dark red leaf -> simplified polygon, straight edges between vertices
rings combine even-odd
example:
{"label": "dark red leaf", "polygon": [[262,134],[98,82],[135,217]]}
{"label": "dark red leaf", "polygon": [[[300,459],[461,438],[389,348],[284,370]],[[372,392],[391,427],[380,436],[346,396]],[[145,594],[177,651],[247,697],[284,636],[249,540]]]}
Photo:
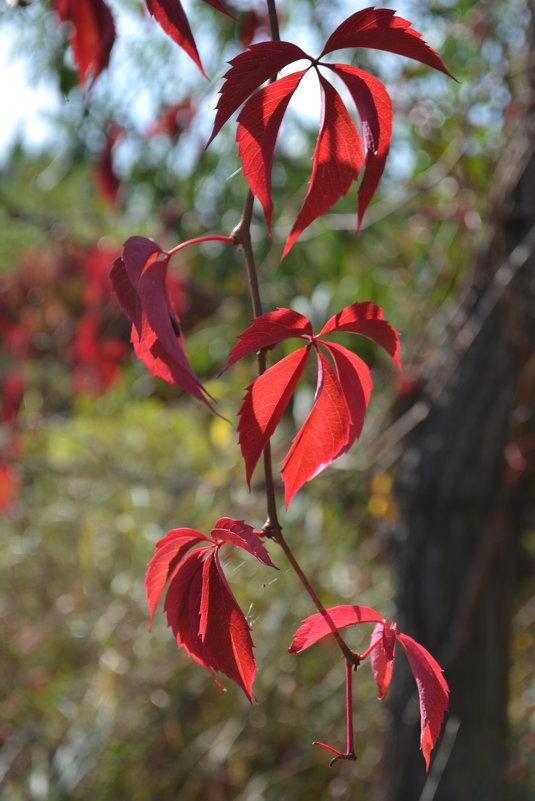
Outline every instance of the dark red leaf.
{"label": "dark red leaf", "polygon": [[190,548],[204,541],[211,542],[206,536],[193,529],[182,528],[171,531],[157,543],[156,552],[148,566],[145,583],[146,591],[146,597],[150,613],[149,630],[152,625],[153,616],[162,592],[174,569]]}
{"label": "dark red leaf", "polygon": [[111,272],[112,285],[122,306],[132,321],[132,341],[138,358],[142,359],[152,374],[177,385],[212,408],[208,400],[209,396],[189,365],[185,351],[181,329],[177,331],[176,310],[172,308],[166,281],[169,255],[152,240],[142,237],[130,237],[124,246],[122,259],[116,261]]}
{"label": "dark red leaf", "polygon": [[340,96],[332,86],[318,73],[322,91],[322,118],[314,155],[314,164],[309,189],[302,207],[288,237],[283,254],[284,258],[304,229],[325,212],[341,197],[347,194],[352,182],[357,179],[364,162],[360,135]]}
{"label": "dark red leaf", "polygon": [[399,353],[400,347],[398,333],[384,320],[382,309],[371,302],[361,302],[350,305],[332,317],[325,325],[318,335],[318,338],[330,333],[343,331],[362,335],[374,341],[386,350],[391,356],[396,364],[400,368]]}
{"label": "dark red leaf", "polygon": [[200,627],[199,632],[209,664],[213,669],[223,673],[242,688],[251,701],[256,665],[253,654],[254,645],[247,622],[222,573],[216,552],[207,557],[203,567]]}
{"label": "dark red leaf", "polygon": [[251,46],[229,62],[231,67],[224,76],[225,80],[221,89],[213,131],[208,142],[207,147],[232,115],[251,94],[283,68],[294,61],[301,59],[311,59],[300,47],[288,42],[275,41],[259,43]]}
{"label": "dark red leaf", "polygon": [[426,764],[426,770],[429,772],[430,754],[439,735],[445,713],[448,707],[449,688],[443,676],[442,670],[432,655],[421,645],[409,636],[398,632],[396,637],[404,649],[408,659],[417,685],[420,705],[421,725],[421,747]]}
{"label": "dark red leaf", "polygon": [[84,86],[90,76],[95,80],[102,71],[108,66],[110,55],[115,39],[115,27],[112,14],[104,0],[54,0],[54,5],[60,19],[64,22],[70,22],[72,26],[70,41],[77,69],[79,86]]}
{"label": "dark red leaf", "polygon": [[390,52],[411,58],[440,71],[453,78],[434,50],[427,45],[418,32],[412,29],[411,23],[395,15],[395,11],[388,9],[376,9],[371,7],[355,13],[343,22],[333,33],[329,38],[319,58],[324,55],[338,49],[363,47],[377,49]]}
{"label": "dark red leaf", "polygon": [[237,361],[263,348],[269,348],[286,339],[294,337],[309,338],[314,334],[309,320],[298,312],[284,308],[280,308],[275,311],[264,314],[256,318],[250,327],[239,336],[239,342],[232,350],[224,370],[228,368]]}
{"label": "dark red leaf", "polygon": [[328,617],[319,612],[307,618],[295,633],[293,641],[289,649],[290,654],[300,653],[328,635],[333,633],[333,629],[337,631],[348,626],[372,622],[383,624],[383,619],[376,610],[361,605],[342,605],[326,609]]}
{"label": "dark red leaf", "polygon": [[314,405],[301,429],[293,441],[290,449],[283,463],[281,475],[285,486],[285,502],[286,508],[299,489],[332,462],[348,441],[351,418],[345,397],[335,372],[326,358],[317,349],[318,367],[318,380]]}
{"label": "dark red leaf", "polygon": [[283,359],[266,371],[249,386],[239,413],[240,419],[238,427],[239,441],[246,468],[247,483],[249,484],[255,467],[265,447],[280,421],[304,369],[308,356],[309,348],[301,348]]}
{"label": "dark red leaf", "polygon": [[190,57],[195,63],[205,78],[206,76],[198,52],[197,48],[187,17],[179,0],[146,0],[146,5],[149,12],[158,22],[163,29]]}
{"label": "dark red leaf", "polygon": [[290,100],[308,68],[299,72],[295,72],[269,85],[255,94],[247,101],[238,117],[237,140],[239,145],[238,154],[242,161],[244,175],[252,192],[262,204],[268,229],[270,232],[273,207],[271,196],[271,174],[275,147],[281,123]]}
{"label": "dark red leaf", "polygon": [[243,521],[239,521],[229,518],[221,518],[215,524],[214,528],[211,533],[213,541],[218,544],[227,543],[231,543],[247,551],[266,565],[277,569],[271,560],[267,551],[259,538],[260,534],[255,532],[254,529]]}
{"label": "dark red leaf", "polygon": [[383,172],[390,145],[392,128],[392,104],[386,89],[380,81],[367,73],[349,65],[338,64],[330,66],[332,70],[343,80],[352,96],[360,119],[363,138],[365,165],[364,175],[358,190],[358,215],[357,232],[361,224],[365,211],[375,192]]}

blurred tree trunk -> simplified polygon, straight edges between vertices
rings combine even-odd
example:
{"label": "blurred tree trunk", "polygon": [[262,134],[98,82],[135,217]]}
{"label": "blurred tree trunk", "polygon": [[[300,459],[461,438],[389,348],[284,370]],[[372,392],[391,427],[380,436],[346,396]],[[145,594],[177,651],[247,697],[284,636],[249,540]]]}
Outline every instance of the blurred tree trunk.
{"label": "blurred tree trunk", "polygon": [[419,750],[419,710],[413,680],[405,669],[394,687],[389,801],[495,801],[507,799],[507,714],[509,643],[512,600],[518,569],[518,537],[533,496],[533,475],[524,470],[523,447],[535,443],[533,404],[535,375],[535,109],[532,91],[529,107],[509,146],[497,176],[492,241],[486,254],[475,265],[445,360],[434,370],[418,403],[420,423],[413,429],[398,467],[397,485],[401,508],[401,531],[397,564],[399,573],[398,626],[431,650],[444,668],[451,691],[449,719],[443,736],[436,749],[427,787]]}

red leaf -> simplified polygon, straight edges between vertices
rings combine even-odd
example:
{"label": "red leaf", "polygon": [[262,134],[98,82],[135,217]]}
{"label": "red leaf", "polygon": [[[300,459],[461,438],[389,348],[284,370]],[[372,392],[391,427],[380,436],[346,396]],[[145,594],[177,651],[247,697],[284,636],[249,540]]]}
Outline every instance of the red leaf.
{"label": "red leaf", "polygon": [[[318,358],[318,384],[313,409],[294,440],[282,467],[282,477],[285,484],[287,505],[301,486],[348,449],[361,432],[372,385],[368,368],[360,358],[344,347],[323,341],[313,335],[310,323],[302,314],[286,309],[281,309],[262,315],[241,335],[224,369],[243,357],[291,337],[301,338],[315,346]],[[304,368],[309,348],[296,351],[273,366],[248,387],[240,411],[239,440],[249,483],[257,461],[280,421]],[[384,347],[398,363],[399,342],[396,332],[383,318],[381,309],[371,303],[355,303],[330,319],[320,334],[344,331],[363,334]],[[335,365],[336,373],[320,351],[319,345],[327,350]]]}
{"label": "red leaf", "polygon": [[206,76],[198,52],[196,45],[188,20],[181,4],[178,0],[146,0],[146,5],[149,12],[158,22],[162,28],[190,57],[198,67],[205,78]]}
{"label": "red leaf", "polygon": [[332,70],[343,80],[352,96],[361,122],[365,159],[364,175],[358,190],[358,215],[357,232],[361,224],[365,211],[375,192],[383,172],[390,145],[392,129],[392,104],[386,89],[380,81],[367,73],[347,65],[337,64],[330,66]]}
{"label": "red leaf", "polygon": [[251,46],[229,62],[231,67],[224,76],[225,80],[221,89],[213,131],[208,142],[207,147],[232,115],[248,97],[264,83],[287,65],[299,59],[311,59],[299,47],[291,43],[282,41],[259,43]]}
{"label": "red leaf", "polygon": [[338,344],[321,342],[329,352],[335,364],[339,382],[342,388],[348,407],[351,419],[351,423],[348,434],[348,442],[336,456],[339,456],[346,452],[360,435],[363,427],[366,409],[372,388],[372,384],[369,369],[360,357]]}
{"label": "red leaf", "polygon": [[341,197],[347,194],[352,182],[357,180],[363,163],[362,144],[360,135],[340,96],[332,86],[318,73],[322,91],[322,118],[314,155],[314,164],[308,193],[288,238],[283,254],[284,258],[304,229],[325,212]]}
{"label": "red leaf", "polygon": [[177,385],[212,408],[208,400],[209,395],[191,369],[184,349],[182,332],[177,327],[176,312],[172,307],[166,283],[169,255],[152,240],[141,237],[131,237],[125,244],[122,258],[115,262],[111,272],[112,285],[121,305],[133,323],[132,340],[137,356],[144,361],[151,373]]}
{"label": "red leaf", "polygon": [[369,651],[372,671],[375,682],[378,688],[378,699],[383,701],[391,680],[393,669],[395,650],[395,626],[391,629],[387,620],[382,624],[377,624],[372,634]]}
{"label": "red leaf", "polygon": [[308,356],[309,348],[301,348],[283,359],[266,371],[249,386],[239,413],[240,419],[238,427],[239,441],[246,468],[247,482],[249,486],[254,469],[265,447],[280,421],[305,367]]}
{"label": "red leaf", "polygon": [[156,552],[148,566],[145,583],[147,601],[150,613],[149,630],[152,625],[153,616],[162,592],[173,571],[189,549],[198,543],[209,540],[206,536],[193,529],[174,529],[158,542]]}
{"label": "red leaf", "polygon": [[199,633],[200,617],[200,607],[202,591],[202,571],[204,559],[212,548],[208,546],[204,548],[199,548],[190,552],[179,562],[172,575],[164,604],[168,625],[172,630],[179,648],[183,647],[193,659],[212,673],[212,669]]}
{"label": "red leaf", "polygon": [[383,624],[383,619],[376,610],[361,605],[341,605],[326,610],[328,617],[319,612],[307,618],[295,633],[293,641],[289,649],[290,654],[300,653],[305,650],[323,638],[333,633],[333,629],[337,631],[348,626],[364,623],[375,622]]}
{"label": "red leaf", "polygon": [[291,337],[310,338],[313,334],[312,327],[309,320],[298,312],[284,308],[280,308],[275,311],[261,315],[254,320],[251,326],[239,336],[239,342],[232,350],[224,370],[228,368],[237,361],[263,348],[269,348],[282,341]]}
{"label": "red leaf", "polygon": [[218,562],[217,554],[213,553],[207,557],[203,567],[200,627],[199,631],[210,666],[215,670],[223,673],[242,688],[250,701],[252,696],[252,688],[256,666],[253,654],[254,645],[247,622],[223,575]]}
{"label": "red leaf", "polygon": [[420,704],[421,726],[421,747],[426,764],[426,770],[429,771],[430,754],[439,735],[445,713],[448,707],[449,688],[443,676],[441,668],[431,654],[421,645],[409,636],[401,633],[397,633],[397,638],[404,649],[406,654],[417,685]]}
{"label": "red leaf", "polygon": [[418,32],[412,29],[411,23],[395,15],[395,11],[388,9],[375,9],[371,7],[354,14],[344,21],[333,33],[329,38],[319,58],[324,55],[338,49],[363,47],[377,49],[390,52],[408,57],[423,63],[452,77],[434,50],[427,45]]}
{"label": "red leaf", "polygon": [[399,354],[400,347],[398,334],[393,327],[384,320],[382,309],[371,302],[361,302],[350,305],[337,314],[330,318],[318,335],[319,338],[329,333],[343,331],[362,335],[374,341],[389,353],[398,367],[400,367]]}
{"label": "red leaf", "polygon": [[271,560],[267,551],[259,538],[260,534],[255,532],[252,527],[244,522],[228,518],[221,518],[215,524],[214,528],[211,533],[213,539],[218,545],[224,543],[231,543],[247,551],[256,557],[260,561],[270,567],[277,569]]}
{"label": "red leaf", "polygon": [[333,369],[327,359],[317,349],[318,365],[318,383],[313,407],[301,429],[295,438],[282,466],[282,477],[285,487],[285,502],[286,508],[299,489],[332,462],[348,441],[350,422],[350,414],[342,388]]}
{"label": "red leaf", "polygon": [[[254,673],[256,669],[252,651],[253,647],[248,625],[229,587],[219,562],[218,551],[223,544],[232,543],[252,554],[267,566],[274,567],[265,548],[251,526],[230,518],[221,518],[216,522],[211,539],[193,529],[184,528],[172,530],[158,542],[155,554],[148,567],[146,579],[146,595],[152,621],[156,606],[167,582],[169,586],[164,605],[169,625],[172,629],[179,647],[183,647],[196,661],[211,673],[217,682],[214,671],[221,671],[239,685],[251,700]],[[190,548],[207,543],[204,547]]]}
{"label": "red leaf", "polygon": [[102,71],[108,66],[110,55],[115,39],[115,27],[112,14],[104,0],[54,0],[54,4],[59,17],[64,22],[70,21],[72,28],[70,43],[77,68],[79,85],[83,87],[91,74],[94,81]]}
{"label": "red leaf", "polygon": [[273,208],[271,196],[271,174],[275,147],[280,127],[289,102],[308,68],[299,72],[295,72],[269,85],[255,94],[247,101],[238,117],[237,140],[239,145],[238,154],[242,161],[244,175],[252,192],[260,201],[263,207],[268,229],[270,233]]}

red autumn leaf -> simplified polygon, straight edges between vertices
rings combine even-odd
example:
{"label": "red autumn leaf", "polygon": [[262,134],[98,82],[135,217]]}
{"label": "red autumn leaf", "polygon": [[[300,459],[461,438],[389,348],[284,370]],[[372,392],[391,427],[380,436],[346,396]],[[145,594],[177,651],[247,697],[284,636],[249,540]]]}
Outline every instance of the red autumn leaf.
{"label": "red autumn leaf", "polygon": [[207,147],[232,115],[252,93],[279,71],[294,61],[301,59],[311,59],[298,46],[288,42],[272,41],[252,45],[245,51],[230,61],[231,68],[224,75],[224,83],[220,91],[220,97],[217,104],[217,111],[213,129]]}
{"label": "red autumn leaf", "polygon": [[261,454],[278,425],[301,376],[308,357],[308,348],[302,348],[289,355],[263,373],[248,389],[239,413],[240,419],[238,427],[239,441],[246,468],[246,476],[249,487],[254,469]]}
{"label": "red autumn leaf", "polygon": [[114,169],[113,160],[113,151],[114,147],[123,134],[123,129],[112,122],[107,133],[105,146],[98,158],[95,170],[93,176],[94,185],[102,200],[113,207],[117,201],[117,197],[120,186],[120,180]]}
{"label": "red autumn leaf", "polygon": [[[286,507],[298,490],[352,445],[361,432],[372,385],[368,368],[360,358],[346,348],[318,338],[327,334],[342,331],[364,335],[381,345],[399,366],[399,340],[396,332],[384,319],[380,308],[371,303],[354,303],[329,320],[318,336],[314,335],[309,321],[303,315],[288,309],[282,309],[259,316],[247,330],[240,335],[238,343],[231,352],[225,370],[236,361],[263,348],[268,348],[288,338],[300,338],[306,342],[305,347],[296,351],[271,367],[248,387],[239,413],[240,419],[238,429],[240,446],[245,463],[248,483],[264,448],[278,425],[301,376],[311,347],[315,349],[318,365],[318,377],[316,394],[311,412],[294,440],[282,466],[282,478],[285,485]],[[322,350],[326,351],[335,366],[324,356]]]}
{"label": "red autumn leaf", "polygon": [[260,201],[263,207],[268,229],[270,232],[273,207],[271,196],[271,174],[275,147],[281,123],[290,100],[307,70],[303,70],[289,75],[258,91],[244,107],[238,118],[237,140],[239,144],[238,154],[242,161],[244,175],[253,193]]}
{"label": "red autumn leaf", "polygon": [[292,446],[283,462],[281,475],[285,486],[285,503],[287,508],[292,498],[301,487],[329,465],[347,444],[351,425],[351,418],[343,387],[326,357],[316,348],[318,363],[318,377],[316,393],[312,409],[299,432],[292,442]]}
{"label": "red autumn leaf", "polygon": [[115,39],[115,27],[112,15],[104,0],[54,0],[54,6],[62,22],[70,22],[72,26],[70,41],[78,73],[78,81],[80,86],[84,86],[91,74],[93,81],[108,66],[110,55]]}
{"label": "red autumn leaf", "polygon": [[344,81],[354,101],[361,124],[365,165],[364,174],[358,190],[358,213],[357,232],[360,227],[365,212],[375,192],[384,169],[389,149],[392,131],[392,104],[386,89],[379,80],[365,72],[348,65],[337,64],[331,66],[332,71]]}
{"label": "red autumn leaf", "polygon": [[[202,74],[206,77],[189,23],[180,0],[146,0],[146,5],[149,12],[158,22],[162,28],[192,59],[198,67]],[[202,0],[216,10],[230,17],[232,16],[219,0]]]}
{"label": "red autumn leaf", "polygon": [[289,653],[294,654],[300,653],[328,635],[345,627],[362,623],[374,622],[383,623],[383,617],[372,608],[359,605],[341,605],[326,610],[327,614],[317,613],[307,618],[299,628],[294,635],[293,641],[289,649]]}
{"label": "red autumn leaf", "polygon": [[184,341],[176,310],[172,305],[167,282],[167,270],[170,257],[174,252],[197,242],[213,239],[222,240],[228,243],[232,241],[229,237],[203,237],[183,243],[169,252],[163,251],[155,241],[142,237],[130,237],[125,244],[122,257],[115,261],[110,275],[113,288],[121,305],[133,324],[131,338],[136,354],[146,365],[152,374],[180,387],[212,408],[209,402],[210,397],[189,365],[184,347]]}
{"label": "red autumn leaf", "polygon": [[210,538],[193,529],[178,529],[171,531],[158,542],[155,554],[148,567],[145,585],[151,625],[156,607],[166,584],[169,583],[164,605],[169,625],[172,629],[179,647],[183,648],[218,681],[214,672],[221,672],[240,686],[250,700],[256,667],[253,652],[254,647],[247,622],[232,593],[223,572],[219,559],[219,550],[224,544],[231,543],[250,553],[267,566],[275,567],[257,533],[246,523],[229,518],[221,518],[216,522]]}
{"label": "red autumn leaf", "polygon": [[164,106],[161,110],[156,120],[146,128],[145,135],[149,138],[159,135],[164,135],[176,140],[182,132],[192,122],[195,112],[194,106],[189,98],[188,100],[169,106]]}
{"label": "red autumn leaf", "polygon": [[404,649],[417,685],[419,695],[421,724],[421,733],[420,742],[422,751],[426,764],[426,770],[429,771],[430,753],[434,746],[439,735],[445,712],[448,707],[449,688],[443,676],[441,668],[431,654],[422,646],[409,636],[399,632],[396,637]]}
{"label": "red autumn leaf", "polygon": [[128,350],[127,346],[121,340],[111,337],[105,337],[101,332],[102,320],[101,315],[97,308],[88,309],[77,325],[75,337],[69,352],[73,365],[73,381],[74,395],[79,396],[85,394],[99,395],[105,392],[120,376],[120,362],[126,357]]}
{"label": "red autumn leaf", "polygon": [[[349,47],[372,47],[413,58],[449,75],[438,56],[411,27],[409,22],[395,15],[393,11],[369,8],[352,16],[333,33],[317,60],[289,42],[263,42],[252,46],[231,61],[220,94],[215,121],[209,144],[232,114],[245,104],[238,118],[237,141],[244,174],[252,192],[261,202],[269,231],[272,218],[271,171],[277,135],[290,100],[305,72],[313,67],[316,71],[322,92],[322,109],[320,129],[314,153],[312,175],[307,195],[289,236],[283,254],[284,258],[304,229],[346,195],[352,183],[364,173],[358,191],[358,229],[383,172],[390,143],[392,124],[392,108],[390,99],[382,83],[372,76],[352,66],[321,62],[323,56],[337,49]],[[319,71],[320,66],[331,71],[345,83],[354,101],[361,126],[363,140],[338,93]],[[283,68],[300,59],[311,61],[307,70],[293,73],[277,80],[258,92],[263,83],[271,79]]]}
{"label": "red autumn leaf", "polygon": [[391,680],[393,668],[395,652],[395,639],[396,623],[391,628],[387,620],[382,623],[378,623],[374,629],[370,642],[370,661],[375,682],[378,689],[378,700],[384,699]]}
{"label": "red autumn leaf", "polygon": [[365,47],[382,50],[411,58],[440,71],[452,78],[435,51],[426,44],[421,35],[411,27],[411,23],[395,15],[395,11],[388,9],[377,9],[370,7],[353,14],[340,25],[329,38],[319,58],[338,49]]}
{"label": "red autumn leaf", "polygon": [[396,639],[401,644],[406,654],[417,685],[420,703],[421,727],[421,747],[428,771],[431,752],[438,738],[448,703],[449,688],[444,678],[440,667],[432,655],[411,637],[396,630],[396,624],[391,625],[374,610],[367,607],[343,605],[325,610],[325,614],[316,613],[305,620],[295,634],[289,652],[293,654],[299,653],[330,634],[348,626],[369,622],[376,622],[369,647],[365,653],[360,655],[361,661],[370,656],[374,678],[379,690],[379,698],[383,700],[390,681],[395,655],[395,645]]}
{"label": "red autumn leaf", "polygon": [[340,96],[328,82],[318,72],[322,93],[322,115],[319,133],[313,159],[313,169],[309,189],[302,207],[288,237],[283,254],[283,259],[304,229],[325,212],[341,197],[346,195],[353,181],[358,179],[363,162],[362,144],[360,135]]}

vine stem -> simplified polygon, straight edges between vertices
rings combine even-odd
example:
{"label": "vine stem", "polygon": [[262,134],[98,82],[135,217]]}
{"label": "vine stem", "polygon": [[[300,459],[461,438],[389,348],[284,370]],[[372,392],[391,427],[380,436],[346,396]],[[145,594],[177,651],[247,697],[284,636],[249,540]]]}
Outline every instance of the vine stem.
{"label": "vine stem", "polygon": [[[325,618],[350,670],[359,666],[360,660],[359,656],[349,648],[341,636],[306,575],[300,566],[282,534],[282,528],[278,518],[270,442],[268,442],[263,452],[267,515],[263,530],[266,536],[272,539],[280,546],[293,569],[320,614]],[[254,201],[254,196],[249,189],[240,220],[230,234],[232,241],[243,250],[246,266],[249,290],[254,318],[259,317],[263,312],[257,272],[250,231]],[[278,21],[275,0],[267,0],[267,3],[272,40],[280,40]],[[266,350],[262,349],[257,353],[258,365],[258,374],[262,375],[266,369]],[[352,716],[348,711],[348,744],[349,742],[349,721],[351,717],[351,742],[352,740]],[[351,690],[351,675],[348,681]]]}

